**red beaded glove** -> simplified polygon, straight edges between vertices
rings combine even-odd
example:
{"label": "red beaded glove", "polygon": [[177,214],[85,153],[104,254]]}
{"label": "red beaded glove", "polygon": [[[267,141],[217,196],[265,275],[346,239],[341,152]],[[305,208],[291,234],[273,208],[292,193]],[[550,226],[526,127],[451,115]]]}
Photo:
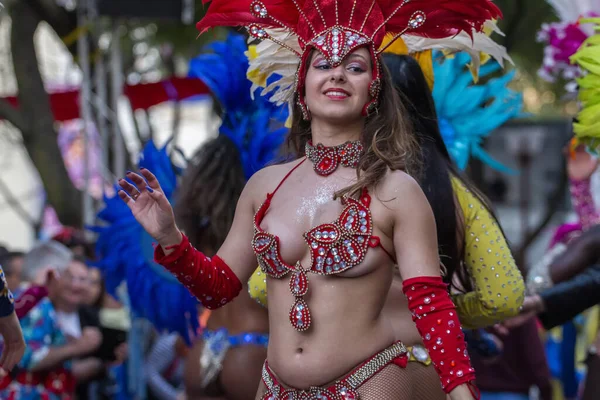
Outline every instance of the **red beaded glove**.
{"label": "red beaded glove", "polygon": [[441,380],[443,390],[448,393],[458,386],[475,380],[475,371],[471,366],[463,334],[454,304],[451,300],[447,291],[447,286],[440,277],[423,276],[408,279],[403,282],[403,291],[408,299],[408,304],[417,328],[431,357],[434,366]]}
{"label": "red beaded glove", "polygon": [[209,258],[193,247],[186,236],[182,234],[183,238],[181,243],[176,246],[171,246],[166,249],[175,249],[169,255],[165,255],[160,245],[155,248],[154,257],[155,261],[163,266],[168,270],[208,309],[216,309],[226,304],[235,298],[241,291],[242,285],[239,279],[223,260],[217,256]]}

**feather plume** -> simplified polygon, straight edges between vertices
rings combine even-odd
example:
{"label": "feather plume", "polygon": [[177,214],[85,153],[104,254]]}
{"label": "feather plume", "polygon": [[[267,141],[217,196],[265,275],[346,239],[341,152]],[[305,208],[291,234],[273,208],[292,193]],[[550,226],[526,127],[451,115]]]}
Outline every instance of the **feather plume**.
{"label": "feather plume", "polygon": [[[172,276],[153,260],[153,240],[137,222],[126,205],[116,196],[111,198],[105,197],[105,207],[97,216],[104,224],[93,229],[100,234],[97,243],[98,267],[102,269],[108,292],[116,296],[118,287],[125,281],[131,308],[135,315],[147,319],[159,330],[178,332],[189,344],[192,335],[198,330],[197,300]],[[239,149],[247,178],[272,160],[285,135],[286,129],[271,129],[273,121],[284,121],[287,115],[282,109],[262,98],[250,99],[250,83],[245,77],[248,64],[245,54],[247,48],[243,36],[232,33],[225,41],[212,43],[206,48],[207,52],[192,60],[190,64],[190,75],[202,79],[222,105],[225,111],[220,133],[229,136]],[[139,166],[151,170],[159,180],[167,198],[171,198],[176,188],[178,171],[173,168],[165,147],[159,149],[150,141],[143,151]]]}
{"label": "feather plume", "polygon": [[590,15],[591,13],[600,11],[598,0],[546,0],[548,4],[550,4],[561,21],[573,22],[578,20],[583,15]]}
{"label": "feather plume", "polygon": [[425,23],[418,28],[410,30],[410,34],[433,38],[443,38],[455,35],[461,31],[466,32],[470,35],[474,29],[480,31],[486,21],[500,18],[502,14],[498,7],[492,2],[488,0],[464,0],[460,1],[450,0],[414,0],[406,3],[398,9],[398,2],[389,1],[382,4],[383,14],[391,17],[386,24],[386,33],[399,33],[408,26],[408,22],[414,13],[423,12],[427,17]]}
{"label": "feather plume", "polygon": [[[492,132],[510,119],[524,116],[522,112],[523,102],[522,95],[511,90],[508,86],[515,74],[515,70],[498,78],[489,79],[485,84],[475,84],[469,71],[465,67],[472,57],[467,53],[459,53],[454,58],[448,59],[434,56],[434,71],[435,83],[433,93],[434,101],[442,135],[450,153],[461,170],[465,168],[471,155],[481,160],[493,168],[506,173],[515,173],[490,157],[481,146],[482,141]],[[481,76],[485,77],[496,72],[501,68],[498,63],[490,62],[481,68]]]}
{"label": "feather plume", "polygon": [[555,82],[558,78],[566,81],[566,90],[572,92],[576,90],[575,80],[581,76],[581,69],[577,66],[571,64],[569,59],[589,36],[593,34],[593,25],[582,22],[581,18],[597,16],[600,11],[600,6],[597,0],[547,0],[559,18],[560,22],[547,23],[543,24],[537,35],[537,41],[545,44],[543,62],[537,74],[546,81]]}
{"label": "feather plume", "polygon": [[[191,335],[198,329],[197,308],[198,302],[182,285],[153,260],[153,240],[135,219],[128,208],[117,195],[111,198],[105,197],[105,207],[97,216],[104,223],[92,228],[98,235],[96,250],[99,260],[94,264],[101,269],[105,278],[107,291],[118,298],[117,292],[120,285],[125,282],[132,312],[137,316],[148,319],[157,329],[178,333],[190,344]],[[171,163],[165,147],[158,149],[151,140],[144,149],[138,165],[152,171],[158,178],[167,198],[171,198],[176,188],[176,172]],[[178,318],[173,317],[173,311],[177,310]]]}
{"label": "feather plume", "polygon": [[[189,75],[203,80],[223,107],[224,111],[223,119],[220,129],[220,133],[228,136],[236,145],[241,154],[242,162],[247,179],[273,159],[284,140],[285,130],[272,131],[271,127],[273,122],[283,123],[288,116],[287,110],[281,106],[283,102],[271,102],[266,98],[254,98],[251,92],[252,84],[246,77],[250,70],[248,56],[248,48],[242,35],[236,34],[230,34],[225,42],[212,43],[206,48],[209,52],[199,55],[190,62]],[[269,77],[264,79],[264,83],[268,88],[272,87],[271,81],[280,76],[271,76],[278,71],[270,70]],[[271,89],[264,89],[265,93],[269,93]],[[265,45],[270,42],[261,42]]]}

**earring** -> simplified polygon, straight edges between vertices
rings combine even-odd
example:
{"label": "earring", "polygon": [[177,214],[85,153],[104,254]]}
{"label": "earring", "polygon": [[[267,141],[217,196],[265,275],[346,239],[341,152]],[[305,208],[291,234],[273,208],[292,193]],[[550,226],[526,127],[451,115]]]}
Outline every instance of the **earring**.
{"label": "earring", "polygon": [[362,112],[362,115],[368,117],[372,116],[374,114],[378,113],[378,101],[375,99],[373,99],[364,105]]}
{"label": "earring", "polygon": [[302,113],[302,117],[304,121],[310,121],[311,119],[310,111],[307,105],[300,99],[298,99],[298,102],[297,102],[300,107]]}

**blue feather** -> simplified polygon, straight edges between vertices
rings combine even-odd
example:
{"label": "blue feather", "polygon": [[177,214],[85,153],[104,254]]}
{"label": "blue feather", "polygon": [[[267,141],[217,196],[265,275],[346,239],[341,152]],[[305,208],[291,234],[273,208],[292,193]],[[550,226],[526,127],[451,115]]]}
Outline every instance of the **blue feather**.
{"label": "blue feather", "polygon": [[[483,140],[492,132],[510,119],[525,116],[522,112],[523,104],[522,95],[508,88],[508,84],[514,79],[515,70],[497,78],[490,79],[484,84],[475,84],[471,74],[465,66],[470,60],[470,56],[466,53],[458,53],[452,58],[442,58],[437,51],[434,55],[434,75],[435,83],[433,91],[433,95],[441,133],[451,155],[459,168],[465,169],[471,156],[476,157],[491,167],[507,174],[517,173],[493,159],[482,147]],[[480,78],[485,78],[501,69],[500,65],[494,61],[490,61],[481,67],[479,73]]]}
{"label": "blue feather", "polygon": [[[111,198],[105,197],[105,208],[99,212],[98,218],[105,223],[91,228],[99,234],[96,246],[98,257],[96,264],[102,271],[105,278],[107,291],[117,298],[117,288],[125,281],[131,309],[134,314],[150,321],[158,330],[176,332],[191,344],[190,332],[195,332],[198,327],[197,308],[198,302],[187,290],[161,266],[153,262],[153,240],[135,219],[128,208],[117,195]],[[144,148],[138,165],[152,171],[159,180],[166,196],[170,199],[176,189],[177,177],[166,150],[166,146],[161,149],[156,148],[153,142],[149,142]],[[173,319],[174,310],[182,317]]]}
{"label": "blue feather", "polygon": [[[224,109],[225,113],[219,133],[228,136],[239,150],[245,174],[247,179],[274,159],[279,148],[284,140],[287,129],[272,129],[274,122],[283,125],[288,116],[287,107],[278,106],[268,101],[268,96],[255,96],[254,101],[250,95],[251,82],[246,78],[246,72],[248,68],[248,60],[245,54],[247,47],[245,39],[242,35],[231,33],[224,42],[211,43],[205,49],[210,52],[199,55],[190,62],[189,76],[199,78],[205,82]],[[276,77],[269,77],[269,83],[273,81]]]}
{"label": "blue feather", "polygon": [[[91,228],[98,233],[97,249],[99,257],[97,265],[103,272],[108,292],[116,296],[118,287],[126,281],[132,313],[148,320],[158,329],[177,332],[190,344],[190,332],[196,332],[198,327],[197,308],[198,303],[178,281],[162,267],[153,262],[153,240],[137,222],[126,205],[116,196],[111,198],[105,197],[105,207],[97,216],[104,224]],[[201,79],[224,108],[224,113],[220,133],[229,137],[239,150],[246,178],[272,161],[284,140],[287,128],[273,129],[273,124],[283,125],[288,116],[286,107],[278,107],[262,96],[256,96],[254,101],[250,95],[251,84],[246,77],[248,62],[245,53],[247,47],[243,36],[231,33],[224,42],[213,42],[206,47],[207,52],[191,60],[189,76]],[[151,141],[142,151],[139,166],[152,171],[159,180],[167,198],[171,198],[176,188],[178,171],[174,169],[165,147],[158,149]]]}

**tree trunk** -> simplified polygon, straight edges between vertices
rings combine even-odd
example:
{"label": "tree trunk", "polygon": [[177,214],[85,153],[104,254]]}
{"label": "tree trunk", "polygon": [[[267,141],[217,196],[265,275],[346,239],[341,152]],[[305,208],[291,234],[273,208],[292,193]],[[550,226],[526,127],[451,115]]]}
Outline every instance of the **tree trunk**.
{"label": "tree trunk", "polygon": [[38,66],[38,62],[34,42],[34,33],[40,21],[39,17],[26,2],[20,1],[14,3],[11,9],[12,24],[11,37],[11,48],[15,74],[18,85],[19,111],[23,142],[30,157],[40,176],[47,194],[47,199],[56,211],[61,223],[74,226],[82,226],[82,209],[81,194],[73,185],[68,175],[57,140],[57,133],[54,126],[54,119],[50,104],[49,96],[45,90],[44,84]]}

